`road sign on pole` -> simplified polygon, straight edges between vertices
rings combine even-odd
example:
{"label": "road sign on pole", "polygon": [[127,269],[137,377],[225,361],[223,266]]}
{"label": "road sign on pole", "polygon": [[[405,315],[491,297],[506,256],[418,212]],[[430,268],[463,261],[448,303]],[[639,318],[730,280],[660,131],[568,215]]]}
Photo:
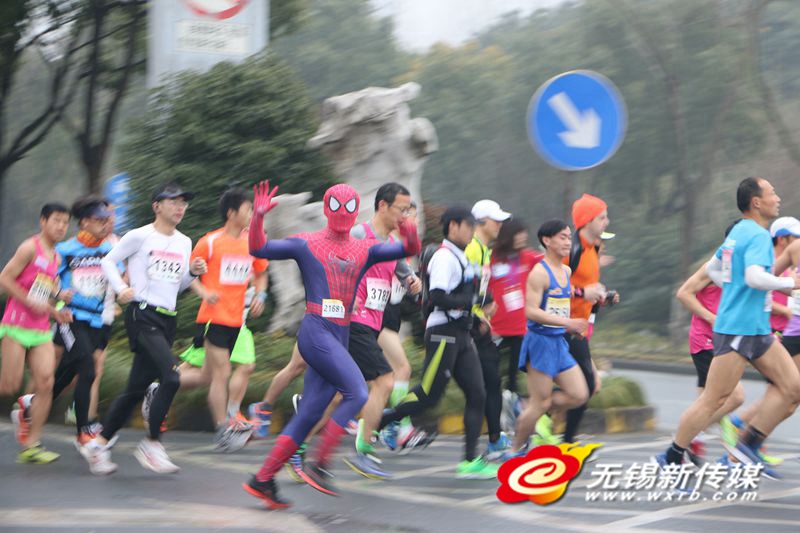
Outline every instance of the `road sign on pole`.
{"label": "road sign on pole", "polygon": [[618,90],[608,78],[596,72],[582,70],[563,73],[550,79],[537,90],[530,102],[527,117],[527,128],[531,143],[544,160],[554,167],[569,171],[589,169],[602,163],[612,156],[621,144],[624,137],[627,119],[624,102]]}

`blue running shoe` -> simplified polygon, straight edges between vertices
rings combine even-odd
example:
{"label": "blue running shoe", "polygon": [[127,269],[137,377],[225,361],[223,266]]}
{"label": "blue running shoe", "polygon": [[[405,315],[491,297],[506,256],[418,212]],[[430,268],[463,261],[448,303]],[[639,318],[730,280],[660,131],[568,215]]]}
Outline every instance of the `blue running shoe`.
{"label": "blue running shoe", "polygon": [[286,467],[290,475],[296,483],[301,484],[305,483],[305,480],[301,474],[304,468],[304,458],[307,445],[303,442],[298,449],[290,458],[286,465]]}
{"label": "blue running shoe", "polygon": [[764,462],[758,451],[751,448],[743,443],[738,442],[735,447],[731,447],[726,444],[723,445],[729,453],[739,462],[746,465],[752,465],[761,464],[763,468],[762,472],[765,477],[775,480],[780,480],[784,477],[776,471],[772,466]]}
{"label": "blue running shoe", "polygon": [[502,458],[506,450],[511,449],[511,441],[505,433],[501,432],[499,437],[495,443],[489,442],[485,456],[486,460],[493,461]]}
{"label": "blue running shoe", "polygon": [[398,422],[392,422],[385,427],[380,432],[379,436],[380,440],[389,450],[393,451],[398,448],[397,435]]}
{"label": "blue running shoe", "polygon": [[265,402],[256,402],[250,404],[248,408],[248,413],[250,421],[254,428],[253,431],[252,438],[259,439],[265,439],[269,437],[269,429],[271,422],[272,414],[272,410],[265,408]]}
{"label": "blue running shoe", "polygon": [[370,454],[365,454],[357,453],[351,457],[347,457],[343,459],[348,466],[357,473],[369,479],[384,480],[389,480],[393,475],[381,469],[375,457]]}

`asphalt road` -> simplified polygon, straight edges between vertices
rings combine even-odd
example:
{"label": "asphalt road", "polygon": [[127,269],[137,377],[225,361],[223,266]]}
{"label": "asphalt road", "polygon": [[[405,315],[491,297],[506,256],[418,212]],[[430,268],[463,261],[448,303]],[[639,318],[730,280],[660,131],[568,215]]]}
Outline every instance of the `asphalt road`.
{"label": "asphalt road", "polygon": [[[500,502],[494,494],[500,482],[456,480],[452,473],[461,453],[461,437],[441,437],[426,450],[405,456],[384,453],[386,467],[395,473],[395,480],[384,482],[363,479],[347,468],[338,456],[333,465],[342,496],[336,499],[292,482],[284,471],[278,477],[282,494],[295,504],[290,511],[267,511],[240,486],[259,465],[270,441],[252,443],[236,454],[222,455],[212,452],[209,434],[170,431],[165,437],[166,447],[182,472],[171,476],[159,476],[141,468],[131,454],[142,430],[125,429],[113,454],[121,469],[109,477],[94,477],[72,446],[70,428],[49,425],[45,445],[63,454],[58,462],[44,466],[15,464],[15,445],[10,424],[1,423],[0,434],[0,531],[135,532],[146,530],[254,532],[258,531],[407,532],[430,531],[486,532],[491,531],[707,531],[709,527],[724,527],[726,532],[751,531],[768,527],[770,532],[797,532],[800,515],[800,464],[795,443],[772,443],[770,453],[787,457],[780,469],[788,481],[760,480],[757,501],[711,501],[712,494],[706,491],[696,502],[648,501],[644,491],[630,501],[586,501],[606,464],[628,469],[635,463],[643,463],[669,443],[667,431],[622,435],[588,437],[584,442],[604,443],[595,453],[596,462],[586,463],[579,477],[572,481],[564,498],[545,507],[527,501],[512,505]],[[712,457],[722,452],[713,441],[709,450]],[[349,452],[350,440],[342,453]]]}

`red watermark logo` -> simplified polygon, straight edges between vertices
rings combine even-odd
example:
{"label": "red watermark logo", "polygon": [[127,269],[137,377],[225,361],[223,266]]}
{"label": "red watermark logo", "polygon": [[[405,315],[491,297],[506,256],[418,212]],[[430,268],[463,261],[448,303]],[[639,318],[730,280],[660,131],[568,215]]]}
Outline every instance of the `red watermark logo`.
{"label": "red watermark logo", "polygon": [[499,500],[508,503],[517,503],[528,500],[539,505],[547,505],[555,502],[563,496],[570,481],[580,473],[585,459],[602,444],[589,444],[581,446],[577,443],[563,443],[557,446],[547,445],[535,447],[523,457],[513,458],[502,464],[498,472],[498,480],[502,483],[496,493]]}

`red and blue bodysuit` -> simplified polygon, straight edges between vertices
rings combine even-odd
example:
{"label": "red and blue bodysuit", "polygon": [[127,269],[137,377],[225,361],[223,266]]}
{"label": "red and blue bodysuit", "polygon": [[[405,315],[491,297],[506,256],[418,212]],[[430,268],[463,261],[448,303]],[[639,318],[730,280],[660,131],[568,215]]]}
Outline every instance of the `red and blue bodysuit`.
{"label": "red and blue bodysuit", "polygon": [[324,468],[345,431],[346,423],[356,416],[367,400],[368,389],[361,372],[348,352],[349,324],[357,287],[361,278],[372,265],[417,254],[421,248],[415,225],[408,223],[399,228],[404,242],[384,243],[374,240],[356,240],[349,236],[358,214],[359,196],[352,187],[342,184],[331,187],[324,195],[324,213],[328,220],[327,228],[317,232],[298,234],[285,239],[268,241],[263,229],[263,217],[276,203],[272,200],[277,188],[270,193],[268,183],[256,187],[254,212],[249,231],[250,254],[271,260],[292,259],[297,262],[303,279],[306,295],[306,312],[297,334],[298,348],[308,366],[305,376],[303,394],[298,413],[283,430],[256,477],[261,482],[271,479],[305,439],[311,429],[321,418],[337,391],[343,397],[321,434],[317,447],[316,464]]}

